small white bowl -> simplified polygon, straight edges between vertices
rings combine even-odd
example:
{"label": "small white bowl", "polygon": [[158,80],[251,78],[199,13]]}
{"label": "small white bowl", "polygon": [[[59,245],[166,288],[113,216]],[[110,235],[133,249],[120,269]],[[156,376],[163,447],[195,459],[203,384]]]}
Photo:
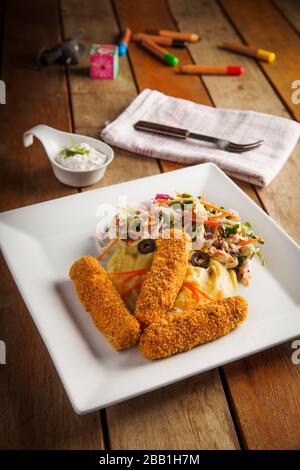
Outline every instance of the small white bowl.
{"label": "small white bowl", "polygon": [[[38,125],[23,133],[23,142],[25,147],[30,146],[33,142],[33,136],[39,139],[43,145],[47,156],[51,164],[54,173],[58,180],[64,184],[74,187],[84,187],[94,184],[102,179],[108,166],[112,161],[114,157],[113,149],[102,141],[86,136],[64,132],[45,125]],[[65,168],[58,163],[55,158],[63,147],[68,147],[77,143],[79,144],[83,142],[87,143],[96,150],[106,155],[106,159],[105,163],[95,169],[89,170],[78,170]]]}

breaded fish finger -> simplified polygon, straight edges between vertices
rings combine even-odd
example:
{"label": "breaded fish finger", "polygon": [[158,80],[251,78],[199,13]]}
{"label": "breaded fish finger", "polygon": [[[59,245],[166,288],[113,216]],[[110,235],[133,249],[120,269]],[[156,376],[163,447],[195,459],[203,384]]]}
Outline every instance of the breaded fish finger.
{"label": "breaded fish finger", "polygon": [[132,314],[128,310],[115,287],[105,271],[96,259],[90,256],[85,256],[76,261],[71,268],[69,274],[75,285],[78,296],[86,311],[90,313],[95,324],[111,343],[115,349],[120,350],[128,348],[136,344],[140,335],[140,326],[138,322]]}
{"label": "breaded fish finger", "polygon": [[[186,275],[189,252],[191,247],[189,237],[185,233],[172,230],[170,234],[170,238],[162,240],[153,258],[151,267],[147,274],[136,303],[135,314],[143,329],[155,321],[157,321],[172,308],[178,293],[182,285]],[[180,236],[182,238],[175,238]]]}
{"label": "breaded fish finger", "polygon": [[183,311],[179,313],[170,313],[165,318],[158,322],[152,323],[141,336],[140,341],[140,350],[148,359],[156,359],[168,357],[176,353],[189,350],[198,345],[206,343],[225,335],[233,330],[243,322],[246,318],[248,309],[248,305],[246,299],[240,296],[236,296],[229,298],[203,303],[191,310]]}

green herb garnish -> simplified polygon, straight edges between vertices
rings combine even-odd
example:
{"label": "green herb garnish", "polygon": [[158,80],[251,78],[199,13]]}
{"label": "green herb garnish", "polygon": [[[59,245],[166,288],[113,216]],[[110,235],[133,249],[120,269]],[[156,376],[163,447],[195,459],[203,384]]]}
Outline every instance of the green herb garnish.
{"label": "green herb garnish", "polygon": [[240,226],[239,224],[234,224],[236,225],[228,225],[224,226],[224,235],[226,239],[232,235],[236,234]]}
{"label": "green herb garnish", "polygon": [[259,259],[261,263],[262,267],[263,266],[265,265],[265,261],[262,255],[260,250],[259,250],[255,252],[255,254]]}
{"label": "green herb garnish", "polygon": [[250,223],[251,222],[244,222],[242,226],[243,236],[248,236],[250,238],[256,238],[256,236],[254,232]]}
{"label": "green herb garnish", "polygon": [[61,151],[60,153],[65,157],[63,158],[71,157],[77,154],[83,155],[91,153],[90,152],[90,150],[83,147],[80,147],[79,145],[75,145],[71,147],[64,147]]}

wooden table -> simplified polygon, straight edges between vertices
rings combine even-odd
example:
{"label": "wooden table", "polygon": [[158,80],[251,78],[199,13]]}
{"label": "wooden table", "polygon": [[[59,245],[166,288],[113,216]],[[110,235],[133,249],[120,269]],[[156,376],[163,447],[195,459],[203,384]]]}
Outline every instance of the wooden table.
{"label": "wooden table", "polygon": [[[292,82],[300,77],[300,8],[297,0],[222,0],[218,1],[196,0],[113,0],[50,0],[4,1],[0,12],[1,30],[1,77],[7,86],[7,104],[1,107],[0,119],[1,187],[0,210],[6,210],[75,193],[75,189],[64,186],[55,179],[40,144],[24,150],[21,133],[38,123],[97,137],[105,122],[112,119],[142,90],[147,87],[211,106],[257,110],[300,120],[300,105],[291,103]],[[1,299],[0,337],[7,345],[7,365],[1,366],[0,399],[0,448],[26,449],[257,449],[300,448],[300,367],[291,363],[292,348],[289,343],[184,381],[86,416],[76,416],[71,407],[48,354],[6,266],[2,262],[0,283]],[[152,28],[176,29],[198,32],[204,40],[178,52],[182,64],[194,62],[211,63],[238,63],[246,68],[243,77],[180,77],[136,45],[130,45],[129,56],[121,59],[119,78],[112,81],[90,80],[88,76],[88,53],[79,67],[52,66],[41,72],[34,68],[31,61],[40,47],[54,44],[77,29],[84,28],[87,51],[92,42],[114,43],[119,30],[127,25],[136,31]],[[300,241],[299,217],[300,201],[300,149],[299,145],[275,180],[264,190],[247,184],[238,183],[246,193],[286,229],[295,240]],[[178,165],[134,155],[116,148],[116,158],[98,187],[174,169]],[[215,45],[224,40],[240,40],[278,52],[278,62],[269,65],[219,50]]]}

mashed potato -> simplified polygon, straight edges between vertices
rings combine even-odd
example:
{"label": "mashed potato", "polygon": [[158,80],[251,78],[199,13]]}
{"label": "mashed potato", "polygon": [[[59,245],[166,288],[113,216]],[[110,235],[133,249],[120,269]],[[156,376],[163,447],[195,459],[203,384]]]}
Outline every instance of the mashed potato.
{"label": "mashed potato", "polygon": [[[137,248],[137,243],[128,246],[125,242],[119,241],[116,249],[108,262],[107,267],[108,274],[112,272],[124,272],[142,269],[148,270],[152,263],[154,252],[147,254],[140,254]],[[130,310],[134,311],[135,304],[140,290],[140,288],[136,288],[123,298],[124,300]],[[113,282],[119,291],[123,290],[121,284],[124,280],[124,276],[109,275]],[[136,276],[127,281],[125,289],[128,289],[138,282],[141,277]]]}
{"label": "mashed potato", "polygon": [[[185,281],[195,286],[204,291],[210,296],[217,299],[233,296],[237,286],[237,280],[235,270],[225,268],[222,264],[215,260],[211,259],[209,268],[205,269],[189,265],[187,269],[187,275]],[[108,262],[107,267],[107,273],[131,271],[141,269],[149,270],[155,252],[147,254],[140,254],[137,248],[137,244],[133,244],[129,246],[124,242],[119,241],[116,249]],[[193,298],[192,293],[189,289],[183,287],[178,295],[173,308],[181,310],[187,306],[191,307],[196,304],[196,300]],[[137,288],[124,297],[125,302],[130,310],[134,312],[135,303],[140,290],[141,289]],[[124,280],[124,276],[109,275],[120,292],[122,288],[121,284]],[[130,288],[142,278],[137,276],[126,281],[126,290]]]}
{"label": "mashed potato", "polygon": [[[186,280],[184,281],[199,288],[213,298],[219,299],[233,296],[237,286],[237,280],[235,270],[225,268],[222,264],[215,260],[211,259],[209,268],[205,269],[188,265]],[[196,304],[196,300],[193,298],[192,293],[189,289],[183,287],[178,295],[173,307],[182,310],[187,306],[192,307]],[[205,297],[200,299],[205,300]]]}
{"label": "mashed potato", "polygon": [[151,266],[154,253],[144,254],[140,254],[137,248],[137,244],[127,245],[125,242],[119,241],[116,249],[109,261],[107,267],[107,271],[111,272],[115,272],[130,271],[144,268],[148,270]]}

